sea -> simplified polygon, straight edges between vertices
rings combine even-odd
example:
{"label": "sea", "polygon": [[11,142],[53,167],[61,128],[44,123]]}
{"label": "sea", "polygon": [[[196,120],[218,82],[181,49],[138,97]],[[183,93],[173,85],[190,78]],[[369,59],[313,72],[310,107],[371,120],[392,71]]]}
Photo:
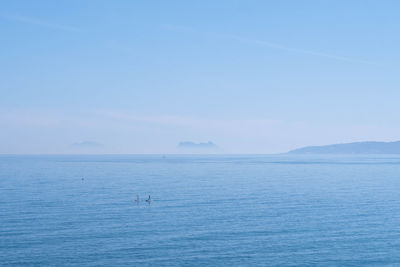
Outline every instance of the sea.
{"label": "sea", "polygon": [[[292,155],[279,155],[0,155],[0,266],[400,266],[400,155]],[[150,194],[152,202],[146,202]],[[141,202],[135,201],[138,195]]]}

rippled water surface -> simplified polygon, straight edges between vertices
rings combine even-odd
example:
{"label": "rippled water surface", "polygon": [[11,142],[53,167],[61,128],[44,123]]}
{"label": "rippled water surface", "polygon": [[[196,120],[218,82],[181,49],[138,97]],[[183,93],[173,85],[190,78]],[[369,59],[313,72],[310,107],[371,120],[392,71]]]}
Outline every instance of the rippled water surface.
{"label": "rippled water surface", "polygon": [[[400,157],[391,155],[375,156],[291,156],[287,155],[269,156],[130,156],[0,156],[0,265],[110,266],[213,266],[318,265],[322,266],[400,265]],[[143,201],[150,194],[153,200],[150,205]],[[143,199],[138,205],[135,201],[137,193]]]}

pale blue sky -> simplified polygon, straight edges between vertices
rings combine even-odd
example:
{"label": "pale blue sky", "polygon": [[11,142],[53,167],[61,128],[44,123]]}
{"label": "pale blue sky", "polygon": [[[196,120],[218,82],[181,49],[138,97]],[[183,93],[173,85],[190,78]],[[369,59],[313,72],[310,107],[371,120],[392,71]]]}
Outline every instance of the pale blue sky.
{"label": "pale blue sky", "polygon": [[[317,145],[344,142],[372,140],[390,141],[400,139],[400,89],[400,52],[400,1],[232,1],[19,1],[2,1],[0,8],[0,153],[177,153],[176,145],[181,141],[207,142],[214,141],[224,153],[276,153],[306,145]],[[87,141],[103,144],[79,149],[74,144]]]}

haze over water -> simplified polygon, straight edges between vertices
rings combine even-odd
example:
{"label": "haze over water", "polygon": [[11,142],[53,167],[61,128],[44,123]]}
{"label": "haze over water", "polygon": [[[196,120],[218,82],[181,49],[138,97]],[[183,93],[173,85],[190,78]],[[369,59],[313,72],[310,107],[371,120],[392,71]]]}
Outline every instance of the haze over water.
{"label": "haze over water", "polygon": [[[400,265],[400,89],[400,15],[400,0],[275,1],[255,0],[150,1],[102,0],[91,1],[1,0],[0,12],[0,266],[329,266]],[[307,153],[332,155],[303,156]],[[340,156],[344,153],[365,155]],[[152,200],[150,204],[145,201],[150,195]]]}
{"label": "haze over water", "polygon": [[179,0],[159,1],[155,0],[145,1],[103,0],[89,1],[3,0],[0,10],[0,154],[170,154],[183,153],[176,146],[185,141],[197,143],[213,142],[223,154],[262,154],[283,153],[300,147],[364,141],[398,141],[400,136],[400,104],[399,48],[400,44],[400,1],[392,0],[370,1],[363,0],[305,1],[220,0],[186,1]]}
{"label": "haze over water", "polygon": [[[361,266],[367,264],[380,266],[400,264],[400,178],[400,156],[387,155],[375,156],[312,156],[290,155],[264,156],[153,156],[3,156],[0,160],[0,261],[2,265],[94,266],[99,265],[168,266],[215,266],[228,265],[237,266],[350,265]],[[149,205],[144,200],[150,194],[154,201]],[[137,193],[142,198],[140,204],[135,203]]]}

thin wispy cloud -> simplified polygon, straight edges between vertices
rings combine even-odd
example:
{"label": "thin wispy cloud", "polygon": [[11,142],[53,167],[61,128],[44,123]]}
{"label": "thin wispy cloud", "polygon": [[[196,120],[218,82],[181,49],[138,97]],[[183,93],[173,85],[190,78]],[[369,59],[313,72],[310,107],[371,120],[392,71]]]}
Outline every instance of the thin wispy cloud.
{"label": "thin wispy cloud", "polygon": [[[326,58],[336,60],[357,63],[367,64],[371,64],[371,62],[365,60],[357,59],[351,57],[322,52],[311,50],[301,49],[281,44],[265,40],[247,38],[242,36],[219,33],[200,32],[204,34],[218,38],[221,38],[233,40],[239,42],[257,45],[296,53]],[[181,26],[177,26],[165,24],[163,24],[162,27],[169,30],[174,31],[183,31],[193,33],[201,33],[193,29]]]}
{"label": "thin wispy cloud", "polygon": [[23,16],[22,15],[7,13],[9,14],[1,14],[0,17],[7,20],[22,23],[39,26],[57,30],[76,32],[80,31],[80,29],[78,28],[66,25],[57,24],[57,23],[50,22],[35,18],[31,17]]}
{"label": "thin wispy cloud", "polygon": [[227,39],[228,37],[241,42],[259,45],[272,48],[298,53],[311,55],[321,57],[329,58],[331,59],[357,63],[370,64],[370,62],[363,60],[356,59],[349,57],[337,55],[326,53],[309,50],[300,49],[287,46],[267,41],[245,38],[239,36],[231,35],[226,35]]}

